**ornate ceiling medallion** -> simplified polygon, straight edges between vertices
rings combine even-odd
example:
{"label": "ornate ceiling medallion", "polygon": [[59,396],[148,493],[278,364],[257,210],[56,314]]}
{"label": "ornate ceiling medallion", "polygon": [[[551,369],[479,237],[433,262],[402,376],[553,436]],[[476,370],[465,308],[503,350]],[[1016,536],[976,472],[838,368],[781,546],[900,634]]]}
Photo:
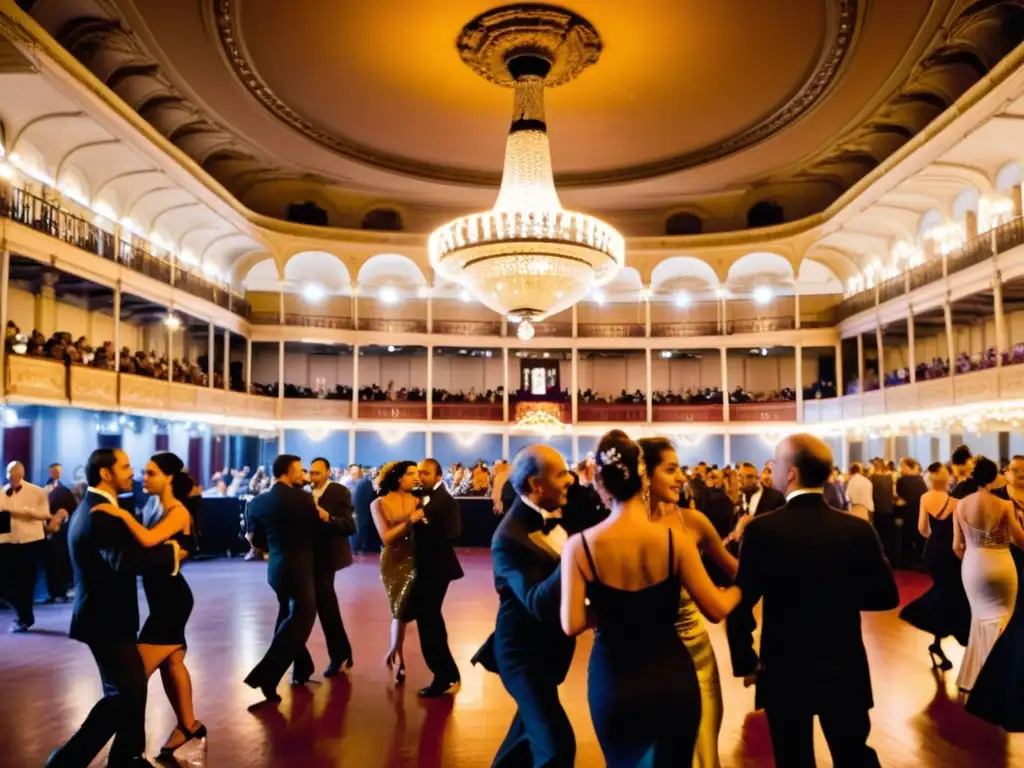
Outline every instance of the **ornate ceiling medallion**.
{"label": "ornate ceiling medallion", "polygon": [[[555,181],[562,188],[604,186],[639,181],[675,173],[730,156],[753,146],[786,128],[811,110],[832,87],[857,36],[859,15],[866,4],[857,0],[822,0],[827,8],[825,39],[817,60],[803,85],[759,122],[717,142],[688,152],[629,166],[559,174]],[[539,53],[552,60],[552,85],[563,84],[596,61],[601,51],[601,40],[591,25],[569,10],[541,4],[522,4],[510,9],[498,9],[482,14],[463,29],[457,41],[462,59],[481,75],[501,85],[512,86],[509,76],[501,71],[501,54],[514,41],[536,43]],[[227,63],[239,82],[276,118],[318,144],[346,158],[373,167],[429,181],[468,186],[492,186],[500,182],[501,175],[490,171],[441,165],[383,151],[320,127],[283,102],[259,74],[245,47],[238,21],[240,0],[209,0],[215,28]],[[523,8],[531,8],[535,20],[525,24],[507,14]]]}

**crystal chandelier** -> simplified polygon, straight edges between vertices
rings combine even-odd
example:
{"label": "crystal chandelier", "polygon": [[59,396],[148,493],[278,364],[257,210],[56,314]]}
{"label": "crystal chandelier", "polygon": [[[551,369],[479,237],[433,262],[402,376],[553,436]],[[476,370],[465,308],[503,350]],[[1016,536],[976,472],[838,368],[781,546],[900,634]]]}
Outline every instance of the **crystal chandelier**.
{"label": "crystal chandelier", "polygon": [[[533,323],[570,307],[598,287],[612,280],[624,263],[624,239],[614,228],[594,217],[562,209],[554,183],[543,103],[544,91],[559,52],[533,46],[506,51],[502,63],[507,71],[501,79],[479,70],[494,81],[514,86],[514,113],[507,141],[502,179],[496,203],[491,210],[460,217],[438,228],[428,239],[430,264],[440,275],[461,285],[483,304],[519,324],[518,336],[525,341],[534,335]],[[568,81],[563,69],[558,83]]]}

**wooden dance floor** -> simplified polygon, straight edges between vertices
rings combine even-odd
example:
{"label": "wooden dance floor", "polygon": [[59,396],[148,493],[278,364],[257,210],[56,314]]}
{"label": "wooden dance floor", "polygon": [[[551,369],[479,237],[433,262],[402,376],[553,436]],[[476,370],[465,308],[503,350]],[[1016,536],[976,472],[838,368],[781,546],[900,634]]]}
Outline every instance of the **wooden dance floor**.
{"label": "wooden dance floor", "polygon": [[[514,706],[496,677],[469,665],[470,657],[492,629],[496,603],[488,554],[481,550],[460,553],[467,575],[451,589],[445,606],[452,648],[463,674],[463,690],[454,698],[421,702],[415,691],[429,682],[413,625],[407,638],[408,680],[403,691],[390,685],[382,663],[388,646],[389,611],[374,559],[367,558],[337,575],[336,585],[345,622],[356,652],[352,676],[308,688],[280,687],[284,702],[253,714],[246,710],[259,696],[242,683],[243,676],[263,652],[272,633],[277,604],[265,582],[265,564],[237,560],[194,563],[185,568],[197,601],[189,626],[188,664],[194,678],[196,711],[210,730],[209,768],[254,768],[258,766],[471,768],[488,765],[512,716]],[[955,701],[955,670],[936,680],[925,649],[931,639],[900,622],[895,613],[865,615],[866,639],[876,697],[871,741],[886,768],[1024,767],[1024,736],[1011,737],[965,713]],[[14,768],[38,768],[56,745],[71,734],[97,698],[101,687],[86,647],[65,637],[71,606],[38,606],[35,631],[24,635],[0,634],[0,764]],[[723,675],[725,710],[720,750],[725,768],[773,765],[764,714],[752,712],[753,692],[731,677],[723,628],[711,627]],[[578,766],[600,766],[601,756],[589,718],[586,699],[586,668],[591,641],[584,637],[561,695],[578,736]],[[149,751],[154,755],[175,722],[157,678],[149,685],[148,734]],[[899,579],[904,603],[926,587],[927,577],[902,572]],[[310,646],[319,672],[327,662],[322,632],[315,627]],[[831,765],[820,729],[816,737],[819,765]],[[957,665],[962,651],[949,640],[946,651]],[[4,632],[12,616],[0,612]]]}

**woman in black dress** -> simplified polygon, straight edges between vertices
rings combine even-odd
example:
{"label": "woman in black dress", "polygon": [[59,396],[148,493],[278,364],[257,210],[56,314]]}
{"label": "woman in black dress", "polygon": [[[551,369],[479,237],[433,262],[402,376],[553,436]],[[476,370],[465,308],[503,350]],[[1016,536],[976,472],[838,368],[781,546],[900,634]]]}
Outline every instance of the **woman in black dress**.
{"label": "woman in black dress", "polygon": [[588,669],[588,698],[592,720],[608,767],[615,768],[691,766],[701,714],[701,695],[694,661],[675,629],[681,590],[684,585],[698,603],[723,602],[725,614],[740,601],[739,589],[718,590],[707,575],[692,537],[673,537],[673,531],[649,519],[649,485],[640,447],[623,432],[615,430],[605,435],[598,444],[596,486],[611,514],[606,520],[569,539],[562,551],[562,587],[561,620],[565,633],[575,636],[591,626],[596,632]]}
{"label": "woman in black dress", "polygon": [[[187,742],[206,738],[206,727],[194,717],[191,677],[184,662],[186,650],[185,627],[193,607],[193,595],[184,577],[178,573],[173,575],[155,574],[143,576],[143,584],[150,612],[138,638],[138,648],[148,676],[159,668],[164,689],[178,720],[177,725],[161,750],[160,757],[166,759]],[[163,513],[152,528],[146,528],[125,510],[108,505],[99,505],[95,509],[118,517],[123,520],[137,540],[145,547],[153,547],[173,539],[184,551],[195,553],[195,534],[193,517],[186,505],[192,499],[195,482],[186,472],[183,462],[174,453],[162,452],[152,456],[145,469],[143,484],[145,493],[158,497]]]}
{"label": "woman in black dress", "polygon": [[925,565],[933,581],[932,588],[904,607],[900,614],[901,619],[934,636],[934,641],[928,649],[932,659],[933,667],[944,671],[952,669],[952,664],[943,651],[941,641],[950,634],[963,646],[967,646],[970,627],[971,614],[961,575],[961,562],[953,550],[953,515],[958,503],[957,496],[947,492],[950,477],[945,466],[937,461],[927,468],[927,481],[930,489],[919,498],[919,531],[926,541],[923,557]]}

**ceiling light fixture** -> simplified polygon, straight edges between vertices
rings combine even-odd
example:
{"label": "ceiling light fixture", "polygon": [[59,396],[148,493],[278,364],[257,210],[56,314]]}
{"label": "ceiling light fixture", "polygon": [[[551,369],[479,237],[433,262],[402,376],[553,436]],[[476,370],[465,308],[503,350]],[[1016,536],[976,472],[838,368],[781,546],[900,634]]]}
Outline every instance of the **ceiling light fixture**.
{"label": "ceiling light fixture", "polygon": [[322,285],[315,283],[308,283],[303,286],[301,293],[304,299],[308,302],[316,304],[322,302],[326,296],[326,291]]}
{"label": "ceiling light fixture", "polygon": [[768,304],[771,302],[773,295],[771,288],[767,286],[756,286],[753,292],[754,301],[759,305],[763,306]]}
{"label": "ceiling light fixture", "polygon": [[543,101],[545,88],[566,84],[598,59],[602,47],[598,33],[586,19],[558,7],[532,5],[510,5],[486,12],[465,26],[457,42],[461,57],[474,71],[499,85],[514,88],[514,112],[507,141],[501,185],[493,209],[457,218],[434,231],[427,242],[431,265],[443,278],[459,283],[488,308],[519,322],[518,335],[523,340],[533,337],[533,323],[576,304],[596,288],[610,281],[624,264],[624,239],[614,228],[595,217],[562,209],[554,183]]}
{"label": "ceiling light fixture", "polygon": [[181,319],[177,315],[169,314],[163,318],[163,323],[169,330],[179,330],[182,326]]}
{"label": "ceiling light fixture", "polygon": [[397,289],[392,286],[384,286],[380,288],[378,296],[380,301],[385,304],[396,304],[399,300],[399,295]]}
{"label": "ceiling light fixture", "polygon": [[680,291],[675,298],[675,305],[679,308],[688,308],[691,304],[691,297],[686,291]]}

